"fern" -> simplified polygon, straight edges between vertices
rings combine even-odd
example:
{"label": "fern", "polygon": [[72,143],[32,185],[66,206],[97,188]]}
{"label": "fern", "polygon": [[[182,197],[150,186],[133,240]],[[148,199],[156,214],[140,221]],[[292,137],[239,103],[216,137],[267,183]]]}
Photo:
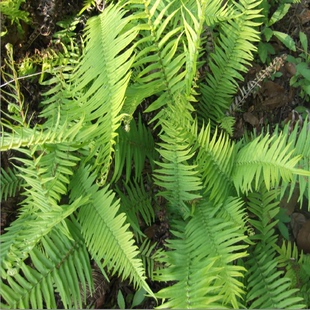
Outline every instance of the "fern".
{"label": "fern", "polygon": [[[217,123],[223,118],[225,112],[231,104],[232,96],[236,91],[237,87],[236,79],[242,80],[242,75],[238,72],[245,72],[247,66],[253,58],[252,53],[257,48],[252,44],[259,40],[258,32],[252,27],[259,24],[255,20],[260,16],[258,6],[259,2],[252,0],[242,0],[237,4],[234,11],[235,17],[228,20],[224,25],[226,26],[220,28],[220,34],[218,42],[215,46],[215,49],[211,56],[208,64],[210,67],[212,74],[208,74],[206,78],[206,84],[201,86],[202,100],[202,104],[197,107],[200,113],[204,117],[210,118]],[[221,1],[218,1],[216,11],[214,15],[220,19],[222,14],[220,14]],[[212,26],[209,20],[209,26]]]}
{"label": "fern", "polygon": [[147,226],[151,226],[155,220],[155,215],[153,207],[151,198],[145,187],[149,185],[144,186],[136,182],[134,183],[124,184],[123,187],[124,187],[123,192],[120,187],[116,187],[116,191],[121,200],[120,210],[127,215],[127,219],[131,226],[137,240],[140,240],[143,235],[139,226],[139,220],[141,217]]}
{"label": "fern", "polygon": [[[309,172],[310,170],[310,152],[309,148],[310,144],[310,135],[308,125],[308,119],[307,117],[302,127],[299,130],[299,124],[297,123],[294,128],[292,132],[289,134],[287,143],[290,144],[291,151],[293,149],[293,154],[297,156],[301,156],[301,159],[297,166]],[[290,193],[289,198],[292,195],[294,187],[298,185],[300,193],[299,197],[300,205],[302,205],[305,196],[308,200],[308,210],[310,210],[310,176],[296,174],[293,177],[292,183],[290,185]],[[283,195],[288,185],[284,184],[281,190],[281,196]],[[284,128],[283,132],[288,134],[289,129],[289,124]]]}
{"label": "fern", "polygon": [[308,176],[310,171],[300,170],[295,167],[302,156],[291,157],[292,151],[290,151],[290,146],[286,144],[286,136],[279,135],[279,137],[269,137],[268,133],[264,137],[260,136],[240,149],[236,158],[235,167],[232,177],[233,178],[236,189],[245,192],[251,191],[253,186],[252,181],[254,181],[254,189],[257,190],[263,180],[264,183],[268,190],[273,187],[278,186],[280,181],[280,176],[286,184],[292,179],[294,174]]}
{"label": "fern", "polygon": [[276,250],[278,254],[277,260],[278,262],[279,268],[285,268],[285,276],[291,280],[291,288],[297,287],[301,290],[295,295],[302,297],[307,305],[309,305],[309,295],[310,289],[309,280],[310,276],[309,267],[310,263],[309,256],[299,252],[297,248],[296,244],[289,242],[283,242],[281,247],[276,246]]}
{"label": "fern", "polygon": [[31,252],[30,257],[32,266],[23,262],[19,263],[19,267],[22,272],[23,276],[15,269],[8,270],[8,284],[1,283],[1,293],[3,301],[6,301],[9,308],[29,308],[33,309],[52,308],[57,308],[54,290],[54,286],[60,294],[63,303],[66,308],[77,308],[82,307],[84,301],[81,300],[80,287],[79,283],[81,283],[82,288],[86,293],[86,283],[91,289],[93,286],[91,271],[88,256],[83,239],[77,226],[72,222],[65,220],[69,229],[71,238],[66,238],[59,230],[55,229],[50,236],[45,236],[41,241],[40,246],[34,248]]}
{"label": "fern", "polygon": [[[246,256],[245,245],[239,243],[247,237],[245,237],[240,225],[243,221],[241,213],[235,223],[222,216],[221,212],[222,204],[215,205],[203,199],[196,207],[192,218],[185,224],[179,223],[174,228],[174,233],[179,239],[169,241],[168,245],[174,251],[166,253],[167,257],[168,269],[161,270],[160,280],[165,281],[179,281],[174,285],[159,292],[158,297],[172,299],[163,305],[163,307],[191,308],[208,307],[212,308],[227,304],[235,308],[239,308],[238,298],[243,295],[242,284],[238,279],[245,271],[243,267],[233,265],[233,261]],[[229,200],[224,203],[226,210],[230,210],[236,215],[239,213],[232,211],[236,208],[240,209],[243,206],[237,200]],[[181,225],[185,225],[183,235]],[[212,269],[209,268],[211,263]]]}
{"label": "fern", "polygon": [[199,149],[195,162],[197,163],[200,171],[203,182],[205,192],[209,192],[210,198],[216,202],[223,201],[229,194],[233,193],[231,178],[236,155],[236,146],[229,139],[228,135],[222,132],[218,135],[217,128],[211,137],[211,127],[209,123],[205,128],[203,127],[197,135],[197,142]]}
{"label": "fern", "polygon": [[187,140],[186,132],[180,132],[180,128],[171,128],[168,117],[168,119],[161,122],[163,133],[160,137],[163,142],[158,144],[159,146],[158,151],[164,160],[163,162],[157,162],[159,169],[155,169],[155,183],[165,189],[159,194],[164,197],[169,201],[169,205],[171,212],[175,212],[181,214],[185,219],[190,215],[190,209],[186,202],[200,198],[199,190],[202,188],[200,179],[197,174],[196,166],[188,163],[194,154]]}
{"label": "fern", "polygon": [[5,169],[1,168],[1,195],[1,201],[6,200],[10,197],[15,197],[18,192],[20,189],[23,183],[21,178],[16,175],[18,170],[14,169],[8,169],[8,171],[5,171]]}
{"label": "fern", "polygon": [[[137,54],[134,67],[138,72],[134,78],[133,84],[129,86],[127,99],[124,105],[135,108],[144,98],[157,94],[158,98],[145,110],[149,112],[156,110],[174,101],[173,94],[177,92],[182,87],[185,74],[182,69],[186,61],[185,54],[180,47],[181,45],[180,38],[181,40],[182,27],[177,25],[179,8],[174,8],[175,0],[166,5],[160,0],[154,1],[138,1],[145,12],[139,16],[139,22],[138,27],[144,31],[144,37],[136,43]],[[135,96],[130,96],[132,92]],[[171,13],[168,11],[173,8]],[[163,19],[165,23],[161,23]]]}
{"label": "fern", "polygon": [[294,297],[294,293],[298,291],[297,289],[290,289],[291,283],[290,279],[284,276],[282,271],[277,270],[277,262],[275,258],[276,253],[275,249],[276,239],[273,228],[277,222],[273,220],[275,216],[279,211],[278,202],[275,201],[277,195],[276,191],[268,191],[261,189],[259,193],[252,193],[248,195],[249,203],[249,211],[258,217],[259,221],[254,219],[248,221],[256,229],[256,233],[251,239],[257,243],[250,248],[250,258],[248,261],[248,269],[247,282],[248,291],[246,299],[251,308],[284,308],[293,306],[297,308],[303,307],[302,298]]}
{"label": "fern", "polygon": [[[30,23],[29,13],[20,9],[21,4],[26,1],[24,0],[5,0],[0,2],[0,9],[1,13],[7,16],[11,21],[11,23],[12,23],[16,22],[18,31],[22,32],[24,30],[23,29],[20,23],[20,20],[26,22],[26,23]],[[3,31],[2,33],[1,31],[1,37],[5,35],[7,31]]]}
{"label": "fern", "polygon": [[[41,103],[40,121],[33,126],[21,90],[12,48],[8,45],[8,57],[2,73],[6,84],[1,87],[3,97],[8,106],[1,121],[1,151],[16,150],[12,168],[1,170],[3,186],[2,197],[13,195],[22,187],[23,198],[17,218],[1,237],[1,268],[3,307],[16,308],[56,308],[55,292],[59,295],[64,308],[80,308],[85,306],[86,289],[91,295],[94,289],[91,272],[91,260],[95,261],[103,274],[129,280],[136,289],[144,289],[149,296],[163,299],[160,308],[287,307],[303,307],[302,298],[309,288],[306,284],[299,288],[296,279],[305,280],[300,273],[293,273],[288,260],[290,249],[277,249],[275,229],[279,200],[288,188],[292,191],[299,185],[301,203],[309,197],[309,131],[306,124],[290,132],[288,126],[272,135],[268,132],[236,142],[230,138],[234,119],[225,116],[237,89],[237,82],[250,64],[258,37],[259,1],[243,0],[236,2],[211,1],[121,0],[117,5],[109,4],[102,13],[88,20],[79,55],[74,45],[65,56],[67,63],[51,72],[51,79],[42,82],[47,89]],[[144,225],[150,227],[157,220],[156,207],[167,213],[166,226],[172,236],[161,250],[144,233]],[[170,284],[155,294],[146,283],[149,278]],[[207,36],[212,37],[213,52],[205,54]],[[297,261],[301,269],[309,265],[305,255]],[[85,1],[84,8],[95,2]]]}
{"label": "fern", "polygon": [[174,285],[163,289],[157,293],[158,297],[164,300],[168,298],[170,299],[164,303],[158,308],[215,308],[220,307],[220,303],[217,301],[221,298],[216,294],[218,289],[214,284],[217,274],[218,268],[212,268],[217,258],[207,258],[203,256],[199,257],[196,253],[192,251],[189,238],[185,234],[185,227],[186,223],[182,222],[176,224],[178,230],[174,233],[177,238],[169,241],[168,245],[171,251],[167,252],[163,261],[167,264],[166,268],[159,272],[158,276],[161,281],[177,281]]}
{"label": "fern", "polygon": [[115,147],[114,166],[114,170],[111,182],[118,181],[125,169],[126,182],[128,182],[134,171],[134,180],[141,181],[142,172],[145,165],[145,161],[148,160],[152,168],[154,165],[154,160],[156,157],[154,150],[154,141],[150,129],[143,125],[141,119],[140,115],[137,123],[133,120],[125,122],[125,128],[118,128],[118,134],[117,143]]}
{"label": "fern", "polygon": [[125,224],[126,218],[125,213],[117,214],[119,207],[119,202],[114,200],[114,194],[106,187],[99,190],[97,184],[93,185],[96,175],[89,175],[88,168],[82,166],[76,173],[71,183],[71,200],[76,200],[81,194],[85,197],[92,196],[90,203],[80,210],[78,216],[78,220],[81,225],[84,238],[91,255],[98,260],[103,260],[103,267],[107,266],[113,273],[118,272],[123,279],[128,277],[136,287],[143,287],[149,294],[154,295],[145,281],[142,263],[136,256],[140,253],[135,245],[132,233],[128,231],[128,224]]}
{"label": "fern", "polygon": [[145,269],[147,273],[148,278],[152,280],[153,280],[154,271],[156,267],[155,265],[157,261],[158,261],[162,251],[160,250],[155,251],[157,243],[152,244],[150,240],[146,239],[145,239],[139,248],[140,252],[140,256],[142,260]]}

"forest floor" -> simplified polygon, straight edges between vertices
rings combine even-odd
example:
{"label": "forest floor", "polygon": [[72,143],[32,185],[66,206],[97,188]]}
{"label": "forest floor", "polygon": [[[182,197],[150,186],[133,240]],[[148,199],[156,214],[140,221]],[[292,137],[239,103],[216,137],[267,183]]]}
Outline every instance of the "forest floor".
{"label": "forest floor", "polygon": [[[272,26],[272,29],[286,33],[296,42],[297,49],[294,53],[273,36],[269,42],[274,50],[274,54],[269,56],[268,63],[272,63],[278,68],[277,73],[262,82],[258,91],[248,97],[243,104],[241,111],[231,111],[236,118],[234,138],[238,139],[244,134],[245,130],[260,132],[264,126],[268,125],[273,129],[277,126],[283,127],[289,121],[294,125],[297,121],[304,122],[307,115],[310,116],[310,96],[301,97],[301,87],[290,86],[290,80],[296,73],[296,64],[287,61],[283,55],[289,55],[295,58],[300,57],[299,31],[303,32],[310,41],[310,1],[301,1],[301,3],[293,4],[285,17]],[[2,30],[7,29],[8,33],[1,38],[1,66],[4,66],[6,54],[5,45],[11,42],[14,52],[14,59],[17,65],[22,62],[25,57],[44,57],[45,51],[51,47],[56,50],[59,48],[53,39],[53,35],[62,28],[57,23],[78,14],[83,7],[84,0],[54,0],[50,1],[44,0],[29,0],[20,7],[30,15],[31,23],[21,23],[22,31],[18,31],[15,24],[11,25],[2,14],[1,18]],[[290,239],[297,242],[298,248],[310,253],[310,214],[307,209],[306,204],[301,210],[297,202],[298,192],[288,203],[283,200],[282,205],[289,217],[287,224]],[[117,291],[121,288],[125,297],[131,296],[134,291],[132,287],[115,277],[108,285],[101,276],[97,274],[98,292],[94,298],[95,308],[109,308],[116,304]],[[39,77],[21,80],[21,90],[28,107],[28,113],[32,115],[38,115],[41,96],[44,89],[38,81]],[[1,221],[1,234],[16,217],[16,206],[20,198],[16,197],[2,202]],[[251,68],[244,77],[244,81],[240,83],[240,89],[245,88],[248,82],[255,79],[266,67],[256,55]],[[90,16],[99,14],[102,9],[99,5],[91,11],[84,11],[84,19],[80,19],[75,31],[80,35],[87,20]],[[1,165],[4,169],[8,164],[9,154],[1,154]],[[153,308],[154,304],[149,299],[139,308]],[[156,283],[151,283],[155,292],[161,288]],[[157,225],[153,228],[158,230],[163,223],[157,219]],[[155,236],[157,232],[149,232]],[[36,116],[31,121],[36,122]]]}

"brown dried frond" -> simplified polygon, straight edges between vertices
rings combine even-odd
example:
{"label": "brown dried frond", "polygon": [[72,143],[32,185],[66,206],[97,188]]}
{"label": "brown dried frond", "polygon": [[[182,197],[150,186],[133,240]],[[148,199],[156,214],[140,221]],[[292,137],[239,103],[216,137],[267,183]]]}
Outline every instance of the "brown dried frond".
{"label": "brown dried frond", "polygon": [[261,82],[266,79],[270,78],[273,74],[280,70],[280,69],[283,65],[287,57],[286,53],[282,55],[274,58],[267,68],[258,72],[254,80],[250,80],[245,86],[239,88],[238,94],[237,95],[234,99],[234,101],[230,107],[228,114],[231,115],[236,111],[240,110],[240,108],[245,101],[249,96],[253,94],[254,95],[256,94],[259,88],[261,88]]}

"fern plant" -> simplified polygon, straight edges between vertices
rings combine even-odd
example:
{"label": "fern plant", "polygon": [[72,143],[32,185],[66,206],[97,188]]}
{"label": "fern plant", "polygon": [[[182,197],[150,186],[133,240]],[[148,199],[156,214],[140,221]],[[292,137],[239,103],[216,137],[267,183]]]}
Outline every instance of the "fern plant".
{"label": "fern plant", "polygon": [[[85,29],[83,51],[78,60],[74,59],[44,83],[48,88],[41,103],[41,121],[34,126],[25,115],[26,111],[12,57],[7,62],[14,82],[3,96],[17,108],[5,111],[2,123],[1,151],[17,150],[13,168],[3,174],[4,181],[3,198],[13,194],[21,187],[24,198],[17,218],[2,237],[1,266],[2,308],[55,308],[57,303],[55,293],[59,294],[63,307],[68,308],[85,306],[86,291],[94,291],[91,266],[94,261],[107,278],[116,275],[131,282],[136,289],[144,289],[147,295],[156,299],[160,308],[289,307],[304,307],[304,301],[291,277],[278,270],[283,264],[276,249],[275,217],[279,211],[278,203],[285,189],[300,186],[300,200],[309,199],[309,130],[306,123],[291,134],[286,130],[273,136],[268,133],[235,142],[221,126],[231,131],[234,125],[224,119],[237,91],[237,81],[250,63],[259,38],[257,30],[259,13],[257,0],[226,1],[211,1],[121,0],[117,5],[109,4],[100,15],[90,18]],[[156,211],[163,207],[168,215],[171,236],[165,248],[154,254],[157,246],[150,242],[144,228],[154,225]],[[205,55],[203,47],[209,30],[216,32],[213,52]],[[164,282],[169,281],[170,285],[156,293],[151,290],[146,278]],[[257,265],[263,271],[257,276]]]}

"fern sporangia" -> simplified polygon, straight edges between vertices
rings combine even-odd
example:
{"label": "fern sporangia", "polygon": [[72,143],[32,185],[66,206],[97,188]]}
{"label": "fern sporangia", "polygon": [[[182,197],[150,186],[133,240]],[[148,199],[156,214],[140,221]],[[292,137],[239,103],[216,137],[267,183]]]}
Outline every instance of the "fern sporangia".
{"label": "fern sporangia", "polygon": [[[305,257],[277,247],[276,222],[279,201],[288,190],[290,195],[298,185],[300,203],[309,199],[309,162],[310,138],[307,122],[290,130],[288,126],[271,134],[267,131],[258,136],[248,134],[239,141],[231,140],[232,118],[224,118],[238,87],[238,82],[253,58],[259,36],[256,29],[260,15],[259,1],[249,0],[232,1],[196,0],[175,1],[161,0],[120,0],[117,5],[109,3],[100,14],[89,19],[84,33],[81,55],[77,53],[42,83],[47,89],[41,102],[40,121],[34,125],[28,115],[13,58],[8,60],[3,73],[7,80],[15,81],[1,88],[8,105],[1,120],[1,151],[14,151],[12,166],[2,170],[2,199],[21,193],[23,199],[18,207],[18,215],[1,237],[1,308],[55,308],[59,306],[55,293],[59,295],[62,308],[87,308],[85,296],[93,293],[92,265],[100,269],[106,278],[117,277],[121,280],[128,279],[135,289],[143,289],[148,296],[156,299],[160,308],[181,308],[302,307],[306,300],[300,287],[293,281],[301,275],[293,274],[285,257],[293,255],[297,262],[306,262]],[[170,238],[163,247],[150,238],[146,231],[154,225],[157,211],[166,211]],[[148,285],[150,278],[170,285],[155,294]],[[209,53],[204,48],[207,32],[214,29],[214,49]],[[201,77],[204,66],[210,69]]]}

